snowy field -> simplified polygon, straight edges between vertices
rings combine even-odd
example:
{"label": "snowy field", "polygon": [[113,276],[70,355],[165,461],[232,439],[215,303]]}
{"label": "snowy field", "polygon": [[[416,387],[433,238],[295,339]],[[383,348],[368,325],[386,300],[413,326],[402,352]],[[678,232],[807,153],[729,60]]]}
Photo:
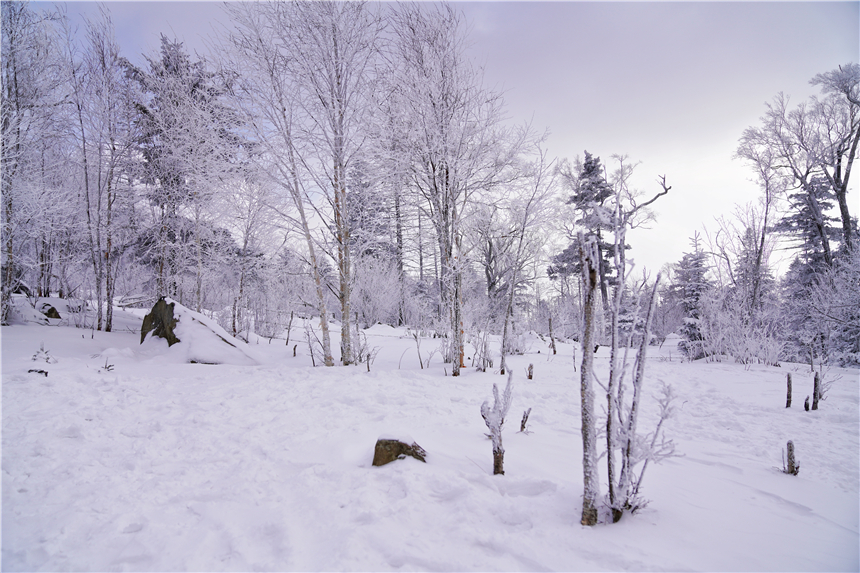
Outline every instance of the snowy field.
{"label": "snowy field", "polygon": [[[750,367],[728,363],[681,363],[675,349],[654,350],[647,369],[646,394],[656,394],[662,381],[674,385],[678,412],[665,426],[680,455],[648,468],[643,489],[650,506],[614,525],[580,526],[582,482],[578,376],[573,371],[572,344],[560,344],[558,356],[549,356],[546,343],[534,336],[529,353],[509,358],[515,374],[513,406],[503,433],[506,476],[492,476],[492,452],[479,406],[505,378],[467,368],[461,378],[448,377],[437,353],[427,369],[420,369],[414,340],[404,330],[378,325],[364,332],[379,353],[368,374],[366,367],[312,368],[302,326],[294,324],[291,344],[263,339],[243,350],[253,365],[187,364],[188,352],[159,340],[138,344],[141,313],[116,312],[120,332],[106,333],[52,326],[23,325],[2,327],[2,569],[10,571],[433,570],[556,570],[857,571],[860,567],[858,524],[860,477],[858,371],[833,369],[826,375],[834,384],[818,412],[803,412],[803,399],[813,391],[808,366]],[[375,439],[383,435],[414,440],[428,452],[426,464],[410,458],[381,467],[371,467]],[[781,455],[787,440],[795,441],[800,475],[783,475]],[[655,400],[649,397],[639,427],[647,432],[655,423]],[[785,373],[794,375],[794,407],[785,409]],[[600,348],[596,359],[598,375],[605,379],[609,354]],[[518,433],[521,414],[530,406],[529,433]],[[439,342],[424,338],[420,351],[425,359]],[[536,379],[527,381],[524,370],[533,362]]]}

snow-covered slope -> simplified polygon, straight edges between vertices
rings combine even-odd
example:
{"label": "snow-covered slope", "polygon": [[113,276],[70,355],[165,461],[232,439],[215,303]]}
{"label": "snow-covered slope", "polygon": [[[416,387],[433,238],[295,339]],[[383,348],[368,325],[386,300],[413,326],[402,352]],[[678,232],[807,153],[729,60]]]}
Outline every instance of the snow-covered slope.
{"label": "snow-covered slope", "polygon": [[[163,360],[168,347],[140,346],[138,332],[108,334],[60,327],[16,326],[2,328],[2,569],[7,570],[765,570],[854,570],[860,569],[858,523],[860,405],[857,370],[831,370],[832,389],[818,412],[803,412],[802,402],[813,386],[807,367],[784,364],[782,368],[681,362],[666,349],[649,363],[645,392],[655,394],[661,382],[671,383],[679,397],[677,414],[666,426],[681,455],[648,469],[643,486],[649,507],[615,525],[581,526],[581,452],[578,379],[572,368],[572,345],[560,343],[558,356],[550,357],[546,345],[534,337],[530,353],[508,359],[514,373],[513,405],[503,433],[506,476],[492,476],[492,452],[479,406],[505,378],[469,368],[461,378],[448,377],[437,353],[421,370],[414,341],[405,331],[378,325],[366,331],[369,345],[380,349],[372,367],[311,368],[301,324],[295,325],[291,342],[260,339],[249,347],[257,366],[186,364]],[[375,439],[382,435],[409,437],[428,451],[427,464],[409,458],[381,467],[371,467]],[[793,439],[801,468],[798,477],[781,473],[781,451]],[[794,407],[785,409],[785,372],[794,375]],[[643,430],[654,425],[654,400],[649,400],[640,419]],[[530,434],[517,433],[522,412],[531,406]],[[56,363],[31,361],[42,343]],[[426,360],[439,341],[423,339],[420,353]],[[601,348],[595,360],[604,380],[607,357]],[[535,380],[526,381],[525,368],[534,362]],[[48,377],[27,370],[46,369]]]}

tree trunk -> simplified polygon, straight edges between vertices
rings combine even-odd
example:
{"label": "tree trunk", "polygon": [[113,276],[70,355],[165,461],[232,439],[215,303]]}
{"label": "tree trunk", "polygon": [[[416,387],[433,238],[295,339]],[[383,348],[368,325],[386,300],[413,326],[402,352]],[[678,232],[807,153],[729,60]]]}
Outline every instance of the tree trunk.
{"label": "tree trunk", "polygon": [[494,462],[493,467],[493,471],[494,475],[504,475],[504,449],[499,445],[498,449],[494,446],[493,453],[493,458]]}
{"label": "tree trunk", "polygon": [[790,408],[792,400],[792,380],[791,373],[787,373],[787,391],[786,404],[786,408]]}
{"label": "tree trunk", "polygon": [[812,406],[811,410],[817,410],[820,397],[820,376],[818,372],[815,372],[814,379],[814,385]]}
{"label": "tree trunk", "polygon": [[553,332],[552,323],[552,318],[550,315],[549,320],[549,333],[551,342],[551,346],[553,354],[554,355],[558,354],[557,353],[556,346]]}
{"label": "tree trunk", "polygon": [[592,242],[585,243],[584,237],[580,235],[580,254],[582,265],[584,298],[583,315],[581,382],[581,431],[583,447],[583,503],[581,523],[589,526],[597,524],[598,512],[596,504],[599,494],[599,482],[596,447],[597,434],[594,407],[595,396],[592,384],[593,370],[593,349],[595,334],[597,307],[597,299],[600,290],[599,279],[599,265],[596,245]]}

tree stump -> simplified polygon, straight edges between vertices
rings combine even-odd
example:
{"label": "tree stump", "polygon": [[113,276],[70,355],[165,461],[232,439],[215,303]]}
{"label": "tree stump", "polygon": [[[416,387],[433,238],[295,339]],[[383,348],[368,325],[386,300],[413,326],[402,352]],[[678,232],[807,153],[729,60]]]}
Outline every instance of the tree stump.
{"label": "tree stump", "polygon": [[787,391],[786,404],[786,408],[790,408],[792,400],[792,380],[791,373],[787,373]]}
{"label": "tree stump", "polygon": [[793,443],[790,439],[787,443],[787,466],[784,471],[789,474],[794,475],[798,475],[799,471],[799,464],[796,463],[794,447]]}
{"label": "tree stump", "polygon": [[529,415],[530,415],[531,409],[532,408],[529,408],[525,411],[524,412],[523,417],[521,423],[521,427],[520,432],[525,432]]}
{"label": "tree stump", "polygon": [[810,409],[810,405],[809,396],[807,396],[804,403],[804,407],[805,411],[809,411]]}
{"label": "tree stump", "polygon": [[530,380],[534,379],[533,378],[533,364],[529,364],[528,368],[527,377]]}

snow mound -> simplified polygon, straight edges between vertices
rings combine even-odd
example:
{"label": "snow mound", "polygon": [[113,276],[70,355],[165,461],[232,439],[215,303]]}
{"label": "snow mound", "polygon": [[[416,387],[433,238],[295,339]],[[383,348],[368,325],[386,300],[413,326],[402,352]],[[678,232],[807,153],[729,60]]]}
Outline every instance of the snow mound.
{"label": "snow mound", "polygon": [[173,315],[176,322],[174,332],[179,342],[170,347],[161,339],[156,339],[150,332],[142,344],[143,353],[152,356],[165,355],[173,362],[187,363],[253,365],[259,364],[248,352],[247,344],[232,337],[213,320],[184,306],[169,298],[165,298],[166,303],[173,304]]}

